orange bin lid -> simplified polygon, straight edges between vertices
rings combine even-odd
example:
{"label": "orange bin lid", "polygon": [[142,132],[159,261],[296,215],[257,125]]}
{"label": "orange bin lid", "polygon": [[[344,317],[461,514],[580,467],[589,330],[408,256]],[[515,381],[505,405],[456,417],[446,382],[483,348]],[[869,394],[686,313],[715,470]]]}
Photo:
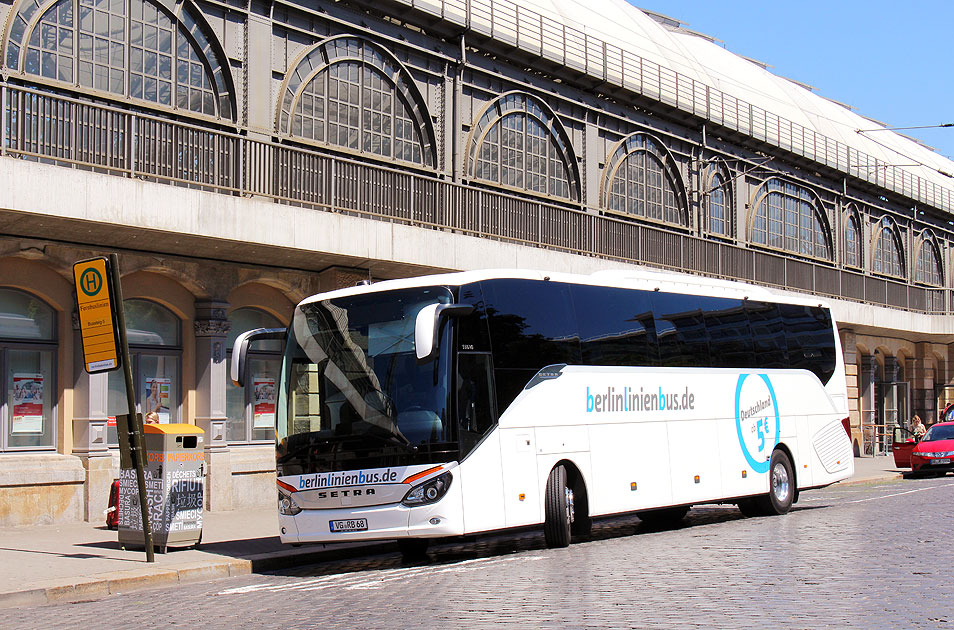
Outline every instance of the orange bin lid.
{"label": "orange bin lid", "polygon": [[176,423],[170,424],[144,424],[144,432],[148,434],[204,434],[204,430],[192,424]]}

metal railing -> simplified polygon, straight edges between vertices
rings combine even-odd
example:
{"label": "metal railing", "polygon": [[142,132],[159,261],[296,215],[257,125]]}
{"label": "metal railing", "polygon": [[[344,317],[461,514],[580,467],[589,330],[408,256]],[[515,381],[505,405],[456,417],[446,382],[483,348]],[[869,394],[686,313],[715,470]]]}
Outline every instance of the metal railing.
{"label": "metal railing", "polygon": [[131,111],[94,104],[28,88],[0,83],[0,154],[233,195],[252,196],[329,211],[363,216],[573,253],[739,280],[926,313],[949,313],[950,290],[923,287],[725,243],[575,208],[447,181],[441,177],[380,166],[276,142],[262,141]]}
{"label": "metal railing", "polygon": [[893,436],[891,430],[891,426],[887,426],[882,424],[874,424],[862,423],[861,428],[862,433],[863,451],[863,456],[883,456],[890,455],[892,451]]}
{"label": "metal railing", "polygon": [[939,209],[954,211],[954,190],[919,176],[895,164],[911,162],[910,157],[900,155],[890,163],[877,159],[854,148],[619,47],[602,39],[508,0],[391,0],[440,19],[457,27],[598,79],[604,83],[636,93],[850,175],[859,179]]}

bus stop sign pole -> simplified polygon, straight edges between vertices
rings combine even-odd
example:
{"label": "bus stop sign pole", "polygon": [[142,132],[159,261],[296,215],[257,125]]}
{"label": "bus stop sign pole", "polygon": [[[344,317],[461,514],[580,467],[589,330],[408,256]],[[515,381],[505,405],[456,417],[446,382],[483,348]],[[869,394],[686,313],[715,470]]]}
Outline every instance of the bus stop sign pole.
{"label": "bus stop sign pole", "polygon": [[[121,368],[124,372],[128,413],[124,424],[117,419],[117,425],[126,424],[132,444],[120,434],[120,449],[132,451],[121,453],[121,460],[131,464],[136,472],[145,548],[147,562],[154,562],[153,538],[149,514],[144,471],[145,467],[144,440],[142,419],[136,412],[136,407],[119,272],[118,256],[113,252],[108,259],[101,257],[78,262],[74,266],[74,278],[84,355],[84,365],[88,373],[106,372]],[[117,426],[121,434],[124,427]]]}

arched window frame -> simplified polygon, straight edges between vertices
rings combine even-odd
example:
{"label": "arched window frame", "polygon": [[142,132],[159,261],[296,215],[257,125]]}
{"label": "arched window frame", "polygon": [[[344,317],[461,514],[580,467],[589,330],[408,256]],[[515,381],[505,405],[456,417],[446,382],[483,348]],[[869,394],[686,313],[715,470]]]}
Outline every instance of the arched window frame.
{"label": "arched window frame", "polygon": [[[54,85],[69,85],[71,89],[113,99],[121,98],[146,107],[172,110],[183,115],[234,121],[236,117],[234,86],[224,51],[202,14],[189,0],[180,0],[174,3],[163,0],[141,0],[172,21],[173,41],[168,54],[171,58],[171,95],[169,104],[133,95],[132,77],[137,75],[151,77],[143,60],[143,69],[136,71],[132,66],[133,48],[149,54],[145,38],[132,42],[130,38],[130,25],[145,29],[153,25],[140,21],[135,23],[129,0],[23,0],[11,11],[4,36],[2,67],[30,81]],[[80,85],[79,63],[88,61],[79,58],[81,33],[95,42],[102,39],[109,62],[94,58],[90,63],[111,68],[122,63],[122,78],[109,77],[110,82],[121,80],[122,90]],[[210,90],[214,113],[180,105],[180,88],[186,88],[186,101],[190,98],[192,72],[198,65],[202,68]],[[38,73],[29,72],[26,67],[33,31],[41,26],[41,22],[48,26],[41,32],[40,39],[50,36],[55,39],[56,47],[47,46],[47,41],[40,44]],[[109,22],[109,33],[83,31],[81,6],[92,11],[90,21],[95,27],[97,11]],[[72,68],[67,76],[44,76],[44,67],[48,60],[57,65],[69,59]],[[180,55],[179,34],[187,40],[190,53],[186,59]],[[190,72],[190,82],[176,80],[180,63]],[[62,3],[70,6],[59,11],[53,21],[43,20]],[[67,18],[72,21],[72,27],[60,23]],[[70,49],[68,53],[60,52],[68,44]],[[115,29],[120,27],[123,33],[118,37]],[[157,42],[162,37],[157,30]]]}
{"label": "arched window frame", "polygon": [[[520,92],[510,92],[502,95],[485,106],[470,133],[468,171],[470,177],[507,188],[578,202],[581,196],[581,183],[579,170],[569,135],[559,118],[547,104],[532,95]],[[527,125],[522,126],[523,148],[520,153],[530,159],[523,161],[520,170],[520,183],[514,184],[504,181],[502,160],[499,152],[502,151],[502,141],[496,141],[497,160],[482,160],[481,156],[485,142],[494,142],[492,134],[508,118],[515,120],[517,116],[523,121],[530,120],[541,126],[545,132],[548,151],[546,156],[532,155],[526,150],[527,138],[532,136],[527,129]],[[497,162],[500,167],[495,174],[485,175],[480,168],[480,161]],[[535,157],[546,165],[545,173],[531,172],[526,162]],[[544,191],[527,183],[530,177],[547,182]],[[554,162],[562,164],[564,179],[556,172]]]}
{"label": "arched window frame", "polygon": [[924,229],[919,236],[918,241],[917,256],[915,270],[915,282],[934,287],[944,286],[944,277],[941,252],[936,237],[930,229]]}
{"label": "arched window frame", "polygon": [[[367,39],[352,35],[338,35],[324,40],[305,50],[292,65],[281,87],[278,110],[276,114],[276,128],[279,134],[294,140],[358,153],[375,158],[391,160],[398,159],[406,163],[434,168],[438,162],[435,130],[424,99],[409,70],[388,50]],[[335,64],[358,64],[372,74],[361,76],[374,76],[382,78],[391,88],[395,98],[408,114],[421,156],[421,162],[394,157],[393,143],[395,139],[394,108],[392,108],[391,153],[387,154],[365,150],[363,138],[373,131],[365,129],[367,117],[373,117],[377,112],[363,102],[365,91],[371,88],[363,81],[359,91],[359,113],[357,149],[347,145],[329,141],[327,135],[323,141],[295,134],[293,124],[306,90],[314,80],[326,80],[327,73]]]}
{"label": "arched window frame", "polygon": [[[159,384],[163,384],[161,379],[169,379],[168,406],[165,411],[159,411],[161,422],[177,423],[183,421],[183,405],[184,395],[187,390],[183,381],[183,346],[182,319],[170,308],[158,301],[142,298],[127,298],[124,302],[128,336],[135,324],[135,318],[131,316],[129,308],[135,303],[141,303],[157,310],[174,322],[174,337],[170,340],[162,340],[156,343],[149,343],[132,335],[129,341],[131,365],[136,392],[134,396],[138,411],[144,415],[151,411],[147,396],[147,379],[160,379]],[[111,371],[108,377],[108,400],[107,405],[110,416],[120,413],[126,413],[125,383],[121,371]],[[119,444],[113,419],[107,427],[108,444],[115,447]],[[162,374],[151,374],[148,365],[143,364],[154,360],[164,368]],[[162,402],[161,396],[156,396],[157,402]]]}
{"label": "arched window frame", "polygon": [[[38,307],[47,310],[46,315],[50,317],[50,335],[46,337],[34,337],[15,335],[0,336],[0,372],[3,376],[0,388],[0,453],[8,451],[36,451],[55,450],[57,441],[57,415],[58,385],[57,381],[58,339],[57,311],[43,299],[31,293],[12,287],[0,286],[0,290],[24,296],[35,302]],[[21,416],[18,427],[15,416],[18,404],[27,406],[27,414],[34,410],[29,408],[37,403],[16,398],[17,381],[36,380],[27,378],[38,371],[32,368],[26,369],[12,364],[14,354],[25,355],[34,354],[41,369],[42,384],[40,389],[42,413],[38,428],[36,419]]]}
{"label": "arched window frame", "polygon": [[[823,203],[816,193],[804,185],[777,177],[770,177],[757,189],[750,205],[752,209],[748,224],[748,241],[755,245],[785,252],[808,258],[830,262],[835,259],[831,226]],[[813,221],[811,226],[803,225],[805,211],[810,209]],[[777,234],[769,229],[774,223],[780,228]],[[773,211],[778,213],[775,217],[771,215]],[[793,217],[797,223],[790,222]]]}
{"label": "arched window frame", "polygon": [[704,229],[707,234],[717,237],[733,238],[735,232],[734,226],[733,181],[728,168],[724,162],[716,160],[708,172],[705,181],[704,195],[705,201]]}
{"label": "arched window frame", "polygon": [[[879,221],[873,237],[871,271],[876,274],[902,279],[907,278],[907,269],[904,246],[900,231],[895,221],[885,215]],[[889,259],[885,260],[886,255]]]}
{"label": "arched window frame", "polygon": [[[277,408],[272,413],[271,425],[256,427],[256,406],[255,389],[266,383],[256,383],[255,367],[264,364],[273,371],[270,375],[273,379],[272,385],[277,388],[282,356],[282,343],[278,341],[254,342],[249,349],[246,365],[248,370],[245,387],[240,389],[226,375],[226,389],[228,424],[226,433],[227,441],[231,444],[274,442],[274,414]],[[252,328],[235,325],[235,314],[243,312],[253,313],[261,318],[261,323],[268,327],[284,327],[278,317],[264,309],[253,306],[242,306],[231,311],[228,316],[230,328],[227,338],[226,349],[227,365],[231,364],[232,345],[236,336]],[[235,405],[240,405],[242,410],[240,419],[234,417]],[[271,402],[273,408],[276,403],[274,396]],[[277,389],[273,389],[273,396],[277,395]]]}
{"label": "arched window frame", "polygon": [[[604,170],[601,199],[602,207],[608,211],[647,221],[686,228],[691,227],[686,190],[675,159],[665,145],[658,139],[648,133],[638,132],[621,140],[612,152]],[[617,178],[630,159],[643,156],[652,163],[658,165],[661,178],[661,199],[659,204],[659,213],[663,216],[654,216],[646,211],[651,201],[645,198],[638,199],[628,178],[625,182],[625,188],[623,192],[624,209],[613,208],[614,188]],[[666,206],[665,199],[667,182],[674,198],[671,213],[675,215],[675,220],[666,213],[671,211]],[[644,212],[628,211],[632,201],[643,206]]]}
{"label": "arched window frame", "polygon": [[[863,268],[864,254],[864,250],[862,236],[862,223],[858,209],[853,204],[848,206],[844,214],[845,220],[845,226],[843,244],[843,262],[845,266],[859,269]],[[855,238],[850,237],[853,231]]]}

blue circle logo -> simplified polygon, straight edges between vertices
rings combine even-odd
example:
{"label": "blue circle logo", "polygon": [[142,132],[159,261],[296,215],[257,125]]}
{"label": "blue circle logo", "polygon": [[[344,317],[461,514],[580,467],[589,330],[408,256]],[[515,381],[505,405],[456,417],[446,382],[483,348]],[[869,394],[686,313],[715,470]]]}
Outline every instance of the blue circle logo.
{"label": "blue circle logo", "polygon": [[735,399],[735,409],[737,433],[741,449],[747,461],[755,472],[764,473],[769,471],[771,454],[779,441],[780,431],[780,420],[775,392],[768,376],[764,374],[755,375],[741,374],[738,380]]}

